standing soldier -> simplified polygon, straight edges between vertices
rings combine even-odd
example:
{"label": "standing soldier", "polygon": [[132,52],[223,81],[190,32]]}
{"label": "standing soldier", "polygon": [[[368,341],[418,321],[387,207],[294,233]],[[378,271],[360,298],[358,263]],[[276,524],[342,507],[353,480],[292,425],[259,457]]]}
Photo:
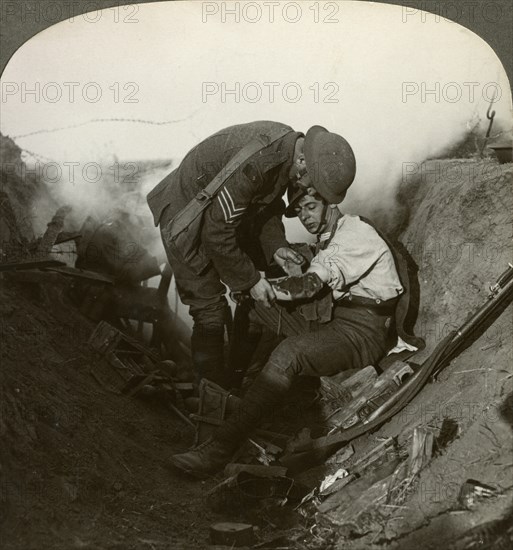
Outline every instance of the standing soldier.
{"label": "standing soldier", "polygon": [[[271,285],[260,273],[273,261],[282,268],[288,260],[301,265],[304,259],[288,247],[281,218],[285,208],[282,197],[289,183],[298,181],[306,186],[319,177],[331,183],[334,190],[347,189],[354,179],[355,171],[354,155],[348,143],[341,137],[317,126],[312,128],[304,135],[281,123],[266,121],[259,121],[226,128],[205,139],[189,152],[178,167],[161,181],[148,195],[148,202],[154,217],[155,225],[160,225],[164,247],[175,276],[177,288],[181,301],[188,306],[194,322],[191,341],[192,358],[198,379],[205,377],[220,382],[223,370],[224,329],[228,307],[224,282],[232,292],[248,292],[255,301],[269,307],[275,298]],[[328,183],[326,201],[340,202],[339,198],[331,195]]]}

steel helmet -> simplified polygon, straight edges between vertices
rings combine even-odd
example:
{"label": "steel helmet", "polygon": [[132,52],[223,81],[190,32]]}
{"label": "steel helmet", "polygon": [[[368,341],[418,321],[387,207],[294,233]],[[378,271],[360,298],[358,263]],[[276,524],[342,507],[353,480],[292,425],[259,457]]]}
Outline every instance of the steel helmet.
{"label": "steel helmet", "polygon": [[353,151],[349,144],[343,137],[320,126],[312,126],[305,135],[304,152],[307,173],[313,186],[318,193],[330,204],[339,204],[345,197],[347,191],[354,179],[356,171],[356,163]]}
{"label": "steel helmet", "polygon": [[285,211],[285,217],[290,218],[296,217],[296,213],[295,209],[297,204],[301,198],[308,194],[308,189],[297,184],[293,185],[289,185],[287,192],[288,205]]}

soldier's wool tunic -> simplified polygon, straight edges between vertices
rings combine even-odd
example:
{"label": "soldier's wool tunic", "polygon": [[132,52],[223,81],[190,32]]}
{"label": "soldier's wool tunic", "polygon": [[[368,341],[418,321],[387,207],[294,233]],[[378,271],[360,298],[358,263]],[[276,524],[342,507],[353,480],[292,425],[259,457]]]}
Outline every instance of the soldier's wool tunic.
{"label": "soldier's wool tunic", "polygon": [[[199,378],[206,377],[221,383],[223,378],[217,374],[223,369],[224,327],[227,313],[226,290],[224,283],[233,291],[248,291],[260,280],[260,271],[265,271],[277,249],[287,245],[281,219],[285,208],[282,198],[289,182],[289,172],[292,166],[296,141],[302,134],[281,123],[266,121],[260,121],[233,126],[222,130],[204,140],[189,152],[178,167],[159,183],[148,195],[148,202],[153,214],[155,225],[160,225],[163,241],[182,303],[187,304],[194,321],[191,343],[192,358]],[[209,184],[245,146],[256,139],[266,142],[270,135],[282,129],[289,132],[251,156],[238,167],[226,181],[205,211],[196,236],[199,244],[193,257],[185,261],[169,238],[166,229],[175,216]]]}
{"label": "soldier's wool tunic", "polygon": [[[241,243],[240,232],[248,231],[248,226],[256,230],[256,236],[261,250],[255,254],[259,260],[271,261],[273,253],[280,247],[287,245],[281,220],[284,208],[281,198],[288,183],[288,172],[292,164],[295,141],[304,134],[292,132],[251,157],[238,168],[225,184],[205,213],[199,253],[201,257],[193,269],[198,275],[210,262],[214,266],[220,278],[232,290],[247,290],[257,283],[260,277],[257,267],[250,257],[252,250],[245,250],[247,242]],[[270,133],[278,128],[291,128],[276,122],[260,121],[230,127],[220,131],[206,139],[189,152],[178,167],[153,189],[148,196],[148,202],[154,216],[155,225],[161,225],[171,219],[205,187],[241,149],[257,136]]]}

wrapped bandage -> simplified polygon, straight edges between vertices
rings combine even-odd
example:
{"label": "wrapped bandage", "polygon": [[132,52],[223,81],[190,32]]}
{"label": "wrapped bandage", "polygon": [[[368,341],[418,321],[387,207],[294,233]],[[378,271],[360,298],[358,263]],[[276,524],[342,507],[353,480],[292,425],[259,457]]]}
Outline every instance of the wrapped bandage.
{"label": "wrapped bandage", "polygon": [[272,286],[278,300],[291,301],[308,299],[313,297],[323,288],[324,284],[316,273],[306,273],[300,276],[291,276],[272,282]]}

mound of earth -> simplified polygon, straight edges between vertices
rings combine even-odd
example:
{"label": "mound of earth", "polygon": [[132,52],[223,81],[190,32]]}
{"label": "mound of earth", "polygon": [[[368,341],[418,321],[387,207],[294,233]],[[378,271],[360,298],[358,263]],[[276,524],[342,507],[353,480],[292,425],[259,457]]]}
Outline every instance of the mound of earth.
{"label": "mound of earth", "polygon": [[[407,407],[379,430],[355,443],[361,453],[370,450],[384,437],[396,437],[404,445],[416,427],[430,427],[441,437],[434,457],[399,506],[380,506],[369,514],[369,535],[352,540],[343,536],[333,548],[447,548],[451,542],[460,541],[460,549],[472,547],[464,535],[470,528],[507,516],[513,525],[512,459],[513,437],[513,374],[512,309],[510,305],[488,330],[471,344],[441,372],[434,383],[428,384]],[[401,238],[418,267],[420,302],[415,332],[426,340],[426,349],[414,357],[414,361],[420,363],[448,333],[462,325],[473,311],[486,301],[491,286],[512,260],[513,164],[500,165],[494,160],[446,159],[427,161],[414,181],[406,181],[400,199],[411,206],[409,223]],[[461,511],[458,501],[459,489],[468,478],[502,490],[502,496],[482,503],[471,511]],[[481,548],[490,548],[481,532]]]}

